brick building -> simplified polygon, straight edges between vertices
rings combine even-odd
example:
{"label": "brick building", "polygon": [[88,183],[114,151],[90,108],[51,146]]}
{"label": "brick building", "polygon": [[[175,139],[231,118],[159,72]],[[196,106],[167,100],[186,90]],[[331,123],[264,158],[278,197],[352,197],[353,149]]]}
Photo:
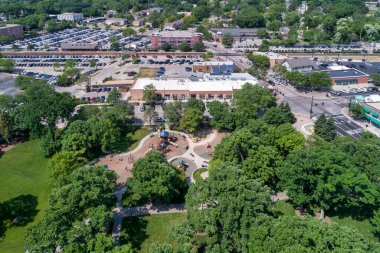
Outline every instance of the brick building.
{"label": "brick building", "polygon": [[23,28],[21,25],[13,24],[1,24],[0,27],[0,36],[4,36],[8,37],[12,39],[17,39],[23,36]]}
{"label": "brick building", "polygon": [[178,48],[182,44],[188,44],[192,49],[195,44],[203,43],[202,42],[202,34],[200,33],[194,33],[183,31],[172,31],[174,32],[166,31],[162,31],[164,32],[155,33],[151,35],[151,43],[153,48],[158,49],[162,47],[165,43],[170,45],[174,49]]}
{"label": "brick building", "polygon": [[368,84],[369,76],[370,75],[365,74],[365,73],[353,68],[350,69],[325,71],[329,76],[331,78],[333,86],[334,85],[341,85],[360,84]]}
{"label": "brick building", "polygon": [[236,65],[235,63],[231,61],[221,62],[214,62],[208,61],[210,62],[197,62],[192,65],[192,70],[195,72],[214,73],[218,74],[227,73],[232,73],[236,67]]}

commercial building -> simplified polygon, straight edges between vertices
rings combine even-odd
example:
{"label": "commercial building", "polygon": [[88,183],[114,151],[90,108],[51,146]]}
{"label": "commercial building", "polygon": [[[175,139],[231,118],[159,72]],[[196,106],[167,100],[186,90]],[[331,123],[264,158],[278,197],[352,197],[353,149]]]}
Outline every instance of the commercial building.
{"label": "commercial building", "polygon": [[363,72],[353,68],[348,69],[338,70],[325,71],[329,76],[331,78],[333,86],[334,85],[340,85],[361,84],[368,84],[369,76]]}
{"label": "commercial building", "polygon": [[99,50],[99,45],[96,43],[61,43],[60,46],[61,50],[64,51],[95,51]]}
{"label": "commercial building", "polygon": [[201,79],[195,78],[195,77],[188,79],[160,78],[150,79],[146,78],[142,79],[138,79],[130,90],[130,94],[133,100],[142,100],[144,87],[151,84],[162,97],[167,100],[173,100],[177,99],[182,100],[186,100],[192,97],[204,100],[229,100],[233,98],[233,93],[236,91],[241,89],[245,83],[257,84],[257,79],[247,73],[233,73],[235,74],[223,75],[217,75],[207,74]]}
{"label": "commercial building", "polygon": [[106,20],[105,23],[107,25],[111,25],[124,26],[126,24],[127,20],[123,18],[110,18]]}
{"label": "commercial building", "polygon": [[184,22],[182,21],[184,20],[181,19],[168,23],[165,24],[163,30],[168,31],[174,31],[178,29],[179,29],[180,25]]}
{"label": "commercial building", "polygon": [[259,29],[253,28],[212,28],[211,31],[212,32],[214,41],[221,42],[223,35],[228,34],[232,35],[234,41],[240,41],[241,39],[252,38],[256,38],[257,36],[257,30]]}
{"label": "commercial building", "polygon": [[106,17],[104,18],[113,18],[117,16],[118,12],[115,10],[108,10],[104,16]]}
{"label": "commercial building", "polygon": [[364,96],[359,95],[355,97],[355,101],[356,103],[361,105],[363,110],[365,113],[365,118],[374,125],[378,127],[380,127],[380,122],[379,118],[380,112],[380,95],[376,95]]}
{"label": "commercial building", "polygon": [[192,68],[193,72],[199,72],[210,73],[221,74],[232,73],[236,67],[235,63],[231,61],[221,62],[213,62],[209,61],[211,62],[197,62],[192,65]]}
{"label": "commercial building", "polygon": [[177,48],[182,44],[188,44],[191,48],[196,44],[202,43],[202,34],[200,33],[193,33],[185,31],[176,31],[172,32],[166,31],[162,31],[164,32],[155,33],[151,35],[151,39],[152,47],[156,49],[162,48],[161,47],[165,44],[169,44],[172,48],[176,49]]}
{"label": "commercial building", "polygon": [[21,25],[13,24],[0,24],[0,36],[4,36],[8,37],[12,39],[17,39],[23,36],[23,28]]}
{"label": "commercial building", "polygon": [[131,86],[132,88],[133,84],[134,86],[135,80],[127,79],[129,80],[114,80],[103,82],[105,83],[95,84],[91,85],[92,92],[93,91],[98,91],[99,89],[108,88],[116,88],[120,91],[124,92],[128,92]]}
{"label": "commercial building", "polygon": [[316,70],[319,70],[319,67],[314,62],[307,58],[296,58],[294,59],[288,59],[281,65],[283,66],[289,71],[295,71],[303,73],[309,73]]}
{"label": "commercial building", "polygon": [[62,20],[78,22],[83,20],[84,18],[83,14],[81,13],[62,13],[64,14],[59,14],[57,17],[58,20]]}

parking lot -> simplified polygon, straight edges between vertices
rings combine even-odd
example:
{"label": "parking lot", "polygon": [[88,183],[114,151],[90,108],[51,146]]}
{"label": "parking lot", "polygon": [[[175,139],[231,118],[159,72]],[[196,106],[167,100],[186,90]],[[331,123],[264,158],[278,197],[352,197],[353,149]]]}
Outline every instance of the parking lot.
{"label": "parking lot", "polygon": [[360,137],[361,137],[361,133],[365,130],[363,128],[354,122],[349,119],[345,116],[341,114],[339,115],[335,115],[330,117],[333,118],[335,122],[337,132],[341,135],[344,136],[351,136],[351,137],[356,139]]}
{"label": "parking lot", "polygon": [[87,29],[74,28],[72,29],[68,29],[53,33],[45,33],[39,36],[31,38],[27,38],[0,46],[0,51],[9,50],[27,50],[50,51],[57,51],[59,48],[61,43],[94,43],[98,44],[100,49],[109,49],[110,47],[109,39],[113,36],[117,38],[121,47],[125,49],[129,48],[136,49],[142,48],[146,46],[150,43],[149,39],[137,37],[138,36],[124,36],[119,32],[115,30]]}

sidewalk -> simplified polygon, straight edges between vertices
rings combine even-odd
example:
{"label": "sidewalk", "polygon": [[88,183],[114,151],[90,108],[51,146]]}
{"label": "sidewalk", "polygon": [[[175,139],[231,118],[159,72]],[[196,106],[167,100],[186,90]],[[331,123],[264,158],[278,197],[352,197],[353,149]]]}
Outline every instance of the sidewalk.
{"label": "sidewalk", "polygon": [[[369,132],[375,135],[379,138],[380,138],[380,129],[376,127],[369,123],[362,121],[358,121],[349,116],[349,109],[347,108],[343,108],[341,111],[342,114],[346,116],[346,117],[354,122],[363,128],[364,130]],[[367,124],[368,126],[368,127],[366,126]]]}

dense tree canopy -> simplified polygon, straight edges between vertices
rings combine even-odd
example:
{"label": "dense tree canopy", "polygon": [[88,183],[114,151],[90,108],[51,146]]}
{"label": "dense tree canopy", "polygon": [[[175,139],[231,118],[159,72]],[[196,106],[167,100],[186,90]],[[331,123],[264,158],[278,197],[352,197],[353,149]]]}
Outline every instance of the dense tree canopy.
{"label": "dense tree canopy", "polygon": [[133,178],[128,179],[127,184],[133,197],[137,201],[159,203],[169,203],[183,194],[186,188],[184,172],[172,165],[168,163],[163,155],[157,151],[152,151],[142,158],[135,162],[132,171]]}

